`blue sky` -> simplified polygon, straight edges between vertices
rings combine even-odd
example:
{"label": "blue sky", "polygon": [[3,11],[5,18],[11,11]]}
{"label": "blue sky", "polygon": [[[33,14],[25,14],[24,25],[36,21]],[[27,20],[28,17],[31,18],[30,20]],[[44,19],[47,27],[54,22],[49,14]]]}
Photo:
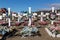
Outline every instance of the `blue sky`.
{"label": "blue sky", "polygon": [[[53,3],[57,4],[55,3],[60,3],[60,0],[0,0],[0,8],[6,8],[10,7],[12,11],[16,11],[16,12],[21,11],[25,10],[24,11],[28,10],[29,5],[31,8],[32,6],[32,11],[35,11],[39,9],[45,8],[49,8],[51,4],[55,4]],[[48,4],[49,4],[49,5],[48,6]]]}

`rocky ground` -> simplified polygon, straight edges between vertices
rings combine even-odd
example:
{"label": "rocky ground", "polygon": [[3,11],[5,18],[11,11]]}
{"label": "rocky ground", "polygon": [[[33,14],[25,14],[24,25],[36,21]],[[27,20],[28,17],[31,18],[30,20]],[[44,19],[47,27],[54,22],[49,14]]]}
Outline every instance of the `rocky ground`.
{"label": "rocky ground", "polygon": [[29,37],[23,38],[19,36],[15,36],[10,38],[5,39],[8,40],[60,40],[60,38],[56,38],[50,37],[47,33],[44,28],[39,28],[39,30],[41,34],[41,36]]}

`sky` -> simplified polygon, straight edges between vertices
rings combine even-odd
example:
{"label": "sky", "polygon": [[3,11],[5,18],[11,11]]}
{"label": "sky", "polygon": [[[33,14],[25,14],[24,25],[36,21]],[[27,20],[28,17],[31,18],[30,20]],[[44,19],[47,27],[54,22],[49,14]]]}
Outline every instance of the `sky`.
{"label": "sky", "polygon": [[45,8],[50,8],[52,4],[55,5],[55,4],[59,4],[60,6],[60,0],[0,0],[0,8],[11,8],[11,10],[17,12],[24,11],[28,11],[28,7],[31,7],[32,9],[32,11],[34,11]]}

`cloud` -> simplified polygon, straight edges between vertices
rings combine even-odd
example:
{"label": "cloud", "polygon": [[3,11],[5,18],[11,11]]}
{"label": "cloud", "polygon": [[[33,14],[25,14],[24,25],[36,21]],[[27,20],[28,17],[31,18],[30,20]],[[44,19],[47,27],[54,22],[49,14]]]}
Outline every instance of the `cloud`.
{"label": "cloud", "polygon": [[60,3],[54,3],[50,5],[51,7],[60,8]]}
{"label": "cloud", "polygon": [[52,9],[52,7],[55,7],[55,9],[60,9],[60,3],[53,3],[51,4],[45,4],[45,6],[49,7],[47,8],[42,8],[38,9],[38,11],[41,10],[48,10],[48,11]]}

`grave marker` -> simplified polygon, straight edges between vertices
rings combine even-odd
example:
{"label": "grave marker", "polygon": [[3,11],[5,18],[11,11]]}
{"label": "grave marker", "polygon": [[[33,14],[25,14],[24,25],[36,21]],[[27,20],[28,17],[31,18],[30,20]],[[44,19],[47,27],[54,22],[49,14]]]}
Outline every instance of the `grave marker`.
{"label": "grave marker", "polygon": [[54,12],[54,7],[52,7],[52,12]]}
{"label": "grave marker", "polygon": [[[10,21],[11,23],[10,18],[10,17],[8,19],[8,24],[9,28],[11,25]],[[8,8],[8,16],[10,16],[10,12],[10,8]]]}
{"label": "grave marker", "polygon": [[[31,18],[29,16],[29,21],[28,26],[31,26]],[[29,13],[31,17],[31,7],[29,7]]]}
{"label": "grave marker", "polygon": [[48,13],[46,13],[47,19],[49,19],[48,15],[50,14]]}
{"label": "grave marker", "polygon": [[42,13],[44,12],[41,12],[41,15],[38,15],[41,17],[41,21],[43,21],[43,17],[45,17],[47,16]]}
{"label": "grave marker", "polygon": [[0,20],[2,20],[2,15],[0,15]]}
{"label": "grave marker", "polygon": [[18,23],[19,21],[19,17],[20,19],[19,15],[20,15],[18,11]]}
{"label": "grave marker", "polygon": [[[51,20],[51,24],[55,23],[54,22],[54,20]],[[54,12],[54,7],[52,7],[52,12]]]}
{"label": "grave marker", "polygon": [[38,14],[37,13],[33,13],[33,17],[36,18],[34,17]]}

